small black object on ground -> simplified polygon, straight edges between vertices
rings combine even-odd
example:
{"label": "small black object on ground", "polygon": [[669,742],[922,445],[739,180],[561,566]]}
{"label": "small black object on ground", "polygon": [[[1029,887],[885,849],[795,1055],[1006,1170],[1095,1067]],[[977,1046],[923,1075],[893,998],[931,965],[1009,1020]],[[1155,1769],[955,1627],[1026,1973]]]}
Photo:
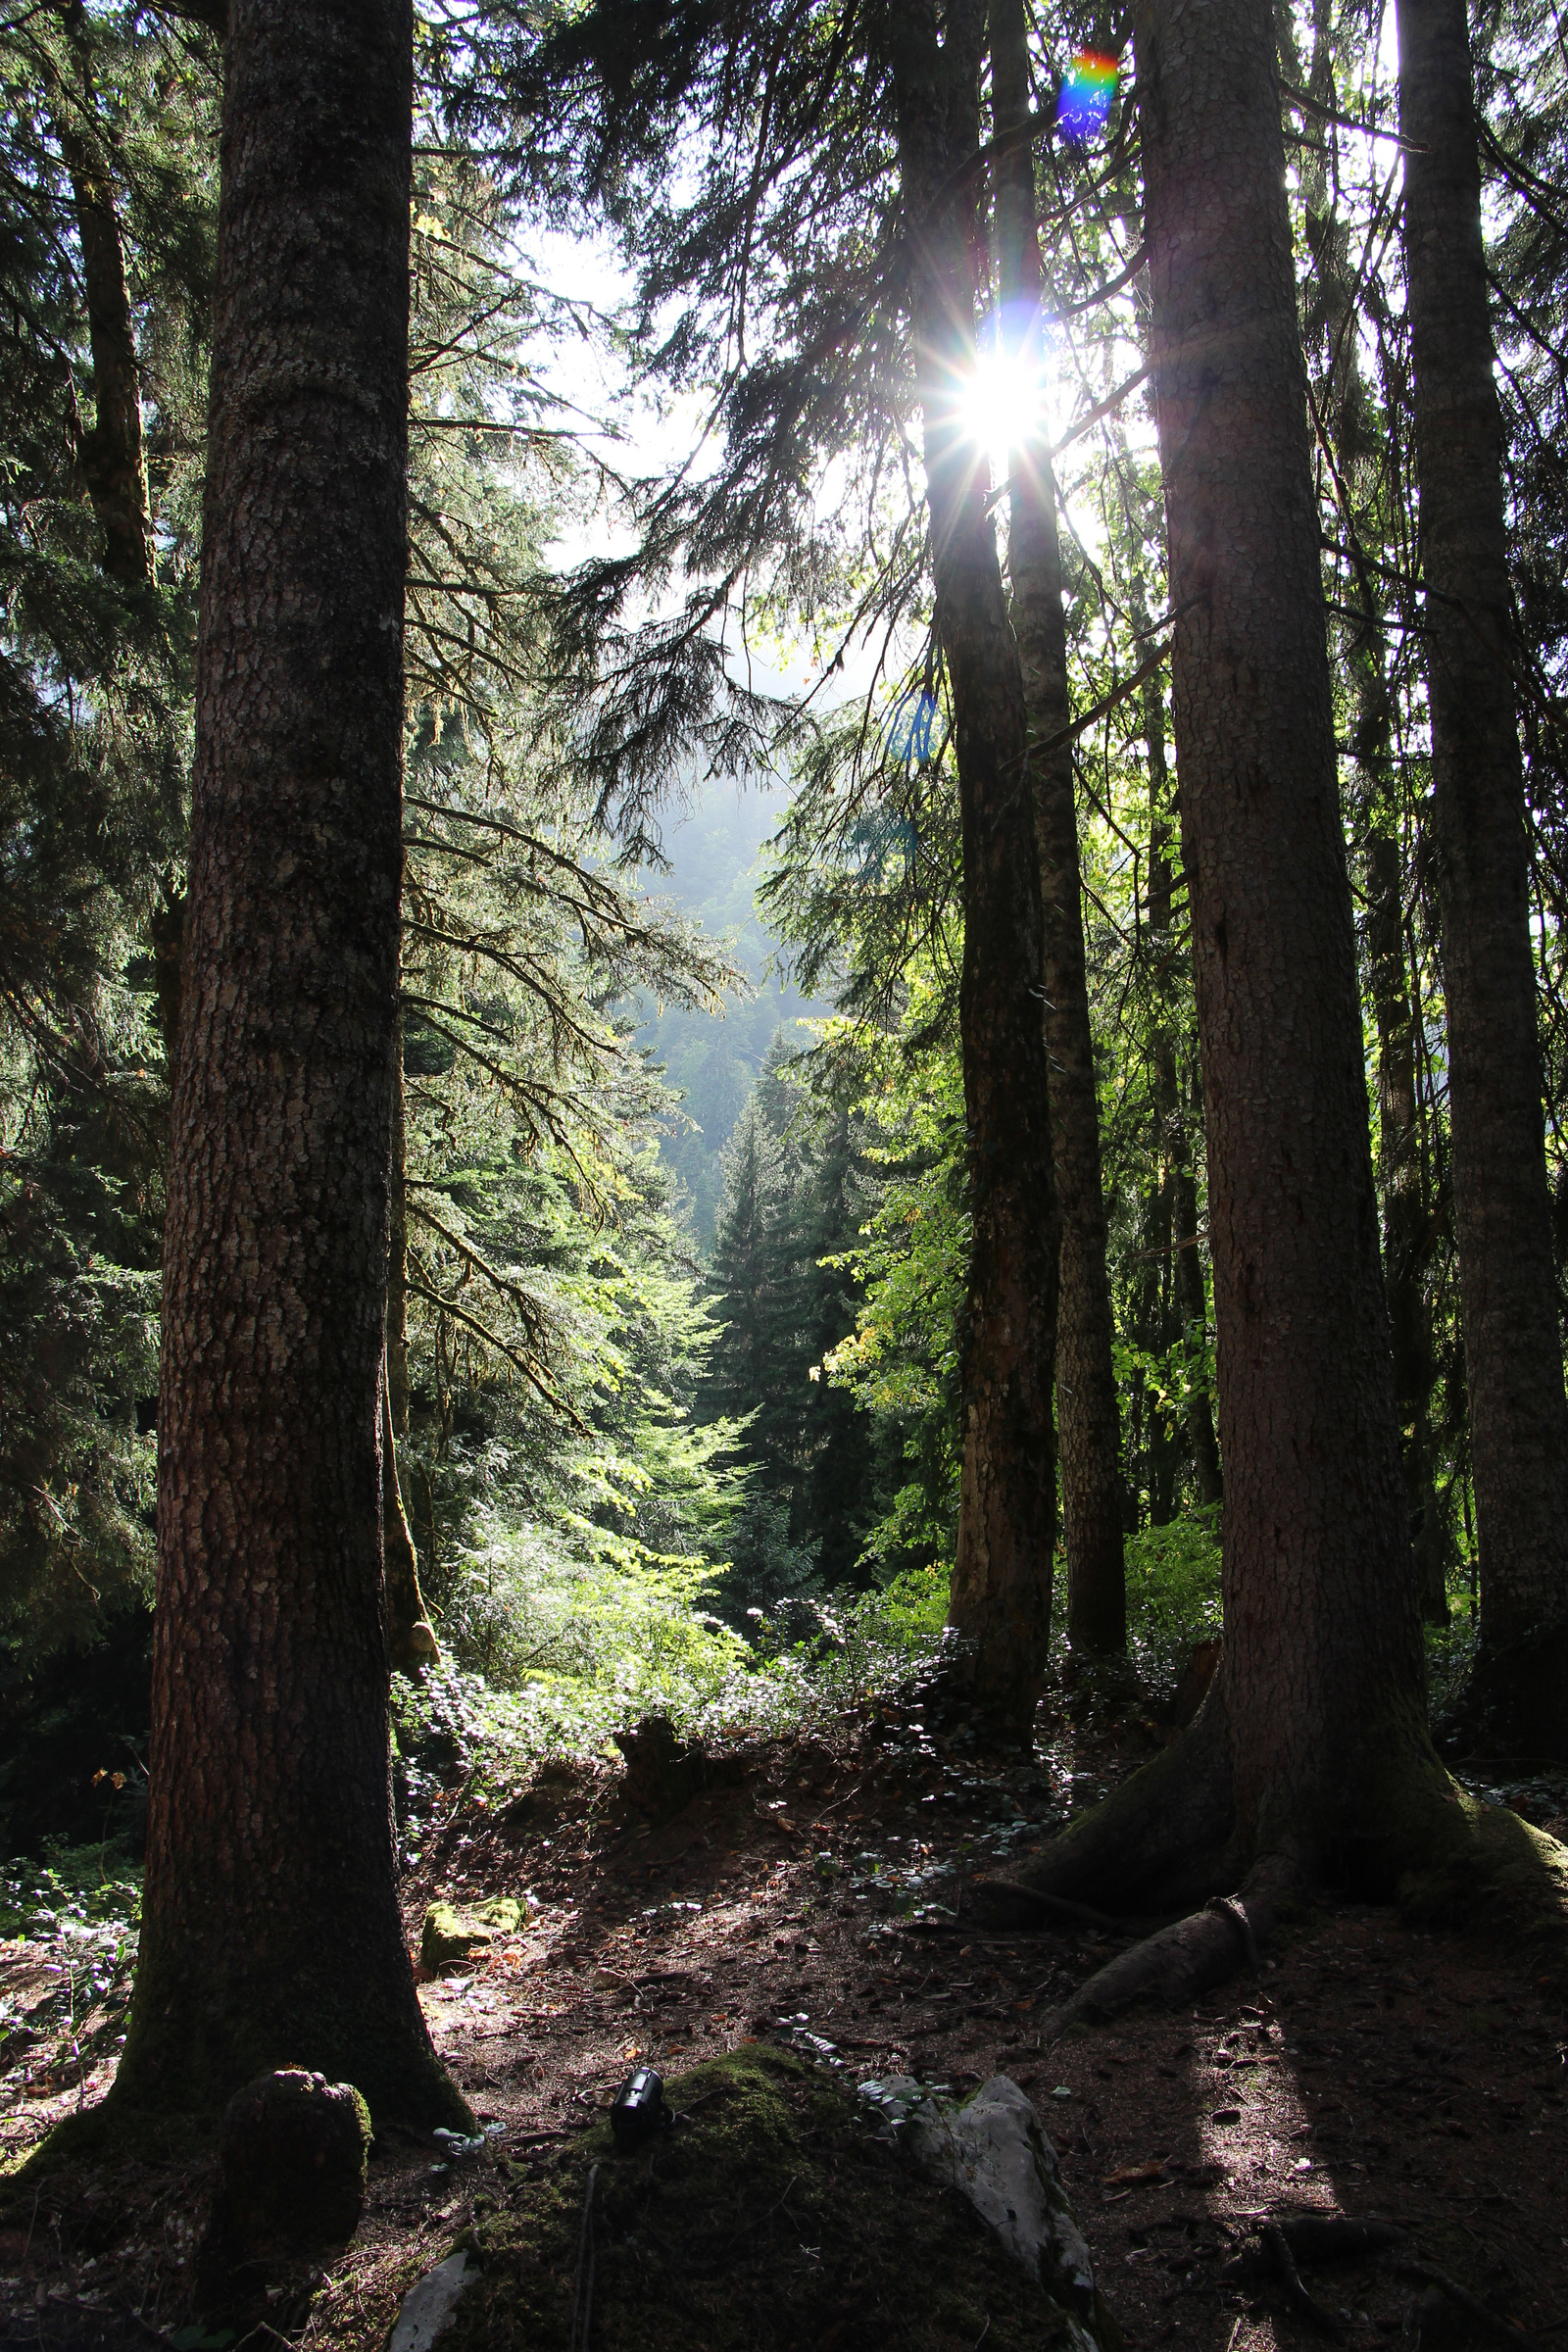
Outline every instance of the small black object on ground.
{"label": "small black object on ground", "polygon": [[672,2128],[673,2116],[663,2100],[662,2079],[654,2069],[638,2068],[620,2085],[610,2113],[611,2128],[616,2148],[621,2154],[633,2152]]}

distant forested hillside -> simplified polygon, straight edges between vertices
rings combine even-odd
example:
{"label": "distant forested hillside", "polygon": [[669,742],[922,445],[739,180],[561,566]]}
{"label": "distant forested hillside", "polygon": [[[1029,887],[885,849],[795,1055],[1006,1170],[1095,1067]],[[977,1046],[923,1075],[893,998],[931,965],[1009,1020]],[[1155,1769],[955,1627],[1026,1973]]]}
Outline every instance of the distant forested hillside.
{"label": "distant forested hillside", "polygon": [[707,932],[732,943],[757,992],[750,1000],[731,1000],[721,1016],[669,1004],[660,1013],[652,1006],[643,1034],[692,1123],[662,1135],[661,1152],[688,1197],[690,1220],[705,1253],[711,1249],[720,1188],[720,1156],[760,1072],[768,1046],[779,1026],[830,1009],[826,1003],[808,999],[767,969],[776,942],[754,908],[754,894],[761,875],[763,847],[782,819],[787,795],[769,780],[739,790],[732,785],[712,786],[688,815],[667,827],[663,847],[672,866],[656,893],[669,896],[682,913],[698,916]]}

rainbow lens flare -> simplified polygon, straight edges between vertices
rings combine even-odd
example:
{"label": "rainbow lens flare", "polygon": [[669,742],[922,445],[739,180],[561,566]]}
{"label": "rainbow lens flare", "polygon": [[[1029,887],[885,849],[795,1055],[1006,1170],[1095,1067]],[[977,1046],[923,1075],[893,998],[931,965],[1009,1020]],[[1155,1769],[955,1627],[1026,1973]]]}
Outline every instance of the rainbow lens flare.
{"label": "rainbow lens flare", "polygon": [[1090,51],[1076,52],[1059,93],[1057,108],[1057,125],[1062,136],[1073,145],[1084,145],[1103,130],[1118,78],[1118,65],[1112,57]]}

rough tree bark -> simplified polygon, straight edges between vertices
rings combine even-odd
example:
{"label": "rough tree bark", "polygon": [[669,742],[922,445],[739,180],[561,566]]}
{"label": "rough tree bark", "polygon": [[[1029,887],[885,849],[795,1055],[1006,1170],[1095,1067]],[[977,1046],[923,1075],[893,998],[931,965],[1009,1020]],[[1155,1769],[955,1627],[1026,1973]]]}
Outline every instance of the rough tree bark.
{"label": "rough tree bark", "polygon": [[72,0],[62,13],[74,74],[74,86],[55,83],[50,94],[53,125],[69,174],[80,247],[93,373],[95,423],[79,436],[77,454],[92,506],[104,535],[104,567],[110,576],[130,586],[153,577],[143,433],[132,315],[114,187],[97,136],[97,105],[85,10],[80,0]]}
{"label": "rough tree bark", "polygon": [[[1156,1359],[1165,1353],[1176,1335],[1173,1314],[1173,1250],[1175,1207],[1168,1131],[1162,1118],[1138,1226],[1138,1241],[1129,1305],[1130,1332],[1139,1349]],[[1135,1365],[1131,1383],[1131,1421],[1147,1492],[1149,1525],[1166,1526],[1174,1516],[1179,1458],[1179,1428],[1156,1383],[1149,1381],[1142,1363]],[[1131,1500],[1139,1500],[1136,1484]],[[1156,1065],[1156,1095],[1160,1073]]]}
{"label": "rough tree bark", "polygon": [[[1525,1640],[1516,1667],[1522,1732],[1563,1741],[1559,1671],[1568,1661],[1568,1428],[1544,1156],[1542,1076],[1531,955],[1523,778],[1515,713],[1499,417],[1487,292],[1473,83],[1465,0],[1403,0],[1398,10],[1401,130],[1405,139],[1404,231],[1414,383],[1414,422],[1426,612],[1436,849],[1450,1089],[1455,1208],[1478,1528],[1483,1656]],[[1529,1636],[1554,1634],[1550,1665]],[[1500,1658],[1491,1668],[1498,1696],[1510,1678]]]}
{"label": "rough tree bark", "polygon": [[[1157,676],[1146,681],[1142,696],[1146,743],[1150,756],[1151,833],[1148,899],[1148,941],[1152,972],[1153,1018],[1150,1040],[1155,1130],[1133,1294],[1134,1334],[1140,1348],[1158,1355],[1168,1349],[1183,1322],[1177,1302],[1180,1227],[1178,1172],[1186,1156],[1174,1038],[1169,1012],[1169,964],[1173,881],[1162,687]],[[1166,1525],[1173,1515],[1178,1445],[1174,1419],[1145,1382],[1141,1365],[1138,1370],[1151,1525]],[[1146,632],[1149,625],[1140,591],[1131,605],[1137,625]]]}
{"label": "rough tree bark", "polygon": [[1152,286],[1154,377],[1176,624],[1171,664],[1184,866],[1188,878],[1202,1062],[1223,1460],[1226,1648],[1217,1695],[1229,1720],[1237,1829],[1245,1847],[1364,1798],[1364,1757],[1396,1713],[1419,1724],[1424,1678],[1396,1455],[1349,896],[1339,806],[1326,632],[1271,22],[1264,0],[1148,0],[1135,14]]}
{"label": "rough tree bark", "polygon": [[[1111,1653],[1126,1648],[1126,1617],[1119,1430],[1096,1080],[1086,972],[1065,631],[1049,425],[1043,400],[1008,458],[1011,483],[1008,567],[1028,726],[1036,832],[1041,865],[1046,1040],[1050,1061],[1054,1174],[1061,1224],[1054,1372],[1067,1576],[1068,1637],[1075,1650]],[[995,165],[1000,304],[1007,346],[1038,360],[1042,357],[1042,281],[1033,147],[1024,135],[1000,151]],[[990,15],[994,136],[1022,131],[1032,112],[1024,0],[992,0]]]}
{"label": "rough tree bark", "polygon": [[226,50],[217,306],[204,530],[189,910],[166,1242],[151,1805],[140,1964],[115,2111],[211,2112],[261,2070],[298,2063],[358,2083],[377,2117],[462,2125],[468,2110],[432,2052],[416,1994],[397,1900],[389,1767],[380,1443],[398,953],[412,25],[407,0],[348,0],[328,11],[294,0],[233,0]]}
{"label": "rough tree bark", "polygon": [[1426,1734],[1422,1651],[1396,1446],[1349,897],[1339,807],[1326,635],[1271,17],[1266,0],[1140,0],[1135,12],[1159,436],[1175,608],[1173,681],[1184,859],[1191,897],[1203,1076],[1223,1459],[1225,1649],[1207,1700],[1188,1736],[1048,1848],[1026,1876],[1036,1892],[1150,1908],[1241,1887],[1240,1897],[1158,1938],[1106,1993],[1191,1987],[1242,1962],[1295,1880],[1329,1870],[1386,1889],[1414,1868],[1455,1899],[1479,1881],[1559,1913],[1568,1856],[1521,1823],[1468,1804],[1441,1769]]}
{"label": "rough tree bark", "polygon": [[1027,1734],[1042,1683],[1050,1627],[1055,1471],[1050,1382],[1054,1353],[1058,1235],[1042,1004],[1040,878],[1029,781],[1026,717],[1018,653],[1006,612],[982,456],[965,424],[964,394],[973,379],[977,173],[956,171],[976,157],[984,6],[962,0],[944,9],[946,39],[939,41],[936,0],[880,10],[877,34],[892,72],[905,210],[913,251],[912,304],[939,637],[951,695],[961,815],[964,940],[960,1012],[972,1241],[961,1347],[962,1441],[961,1502],[950,1620],[968,1647],[965,1675],[975,1698],[1002,1723]]}

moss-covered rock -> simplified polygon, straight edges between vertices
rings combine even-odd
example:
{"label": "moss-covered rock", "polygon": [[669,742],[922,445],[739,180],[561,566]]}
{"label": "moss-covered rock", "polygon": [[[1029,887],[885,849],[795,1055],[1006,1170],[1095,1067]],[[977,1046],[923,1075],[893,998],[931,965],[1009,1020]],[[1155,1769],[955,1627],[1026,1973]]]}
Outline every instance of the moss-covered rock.
{"label": "moss-covered rock", "polygon": [[515,2345],[563,2345],[568,2336],[585,2204],[592,2180],[593,2352],[797,2352],[819,2345],[840,2352],[949,2352],[984,2339],[1010,2352],[1112,2352],[1113,2328],[1101,2335],[1015,2262],[961,2193],[929,2178],[872,2109],[826,2075],[766,2044],[708,2063],[666,2085],[668,2104],[687,2119],[652,2147],[621,2156],[601,2125],[515,2178],[503,2208],[476,2225],[473,2249],[484,2268],[441,2341],[440,2352],[513,2352]]}
{"label": "moss-covered rock", "polygon": [[428,1907],[423,1922],[420,1949],[421,1966],[432,1975],[445,1967],[463,1964],[517,1932],[523,1916],[518,1902],[509,1897],[495,1897],[470,1906],[437,1900]]}
{"label": "moss-covered rock", "polygon": [[322,2075],[291,2067],[260,2078],[237,2092],[224,2111],[220,2137],[222,2184],[213,2218],[212,2236],[231,2261],[253,2260],[270,2252],[295,2253],[346,2241],[354,2234],[364,2204],[371,2128],[367,2103],[351,2083],[329,2083]]}

